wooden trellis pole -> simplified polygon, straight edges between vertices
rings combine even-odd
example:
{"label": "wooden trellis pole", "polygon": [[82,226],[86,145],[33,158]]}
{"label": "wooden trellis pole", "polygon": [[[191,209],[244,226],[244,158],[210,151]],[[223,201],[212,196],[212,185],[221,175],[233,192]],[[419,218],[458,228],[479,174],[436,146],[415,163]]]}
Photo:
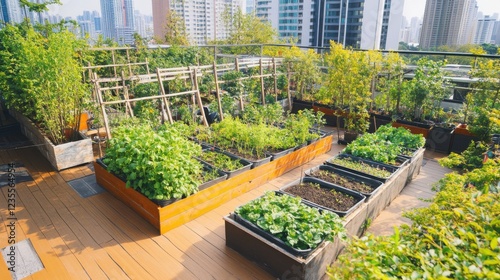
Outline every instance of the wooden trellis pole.
{"label": "wooden trellis pole", "polygon": [[262,59],[259,59],[260,73],[261,89],[261,93],[262,105],[264,105],[266,104],[265,100],[264,83],[263,68],[262,63]]}
{"label": "wooden trellis pole", "polygon": [[274,86],[274,90],[275,98],[276,102],[278,100],[277,91],[277,72],[275,59],[273,56],[272,60],[273,68]]}
{"label": "wooden trellis pole", "polygon": [[217,71],[217,66],[215,60],[213,63],[213,72],[216,90],[216,96],[218,104],[219,117],[221,121],[224,119],[221,101],[219,85]]}
{"label": "wooden trellis pole", "polygon": [[195,68],[194,71],[192,73],[193,77],[192,80],[194,80],[194,85],[193,85],[195,92],[196,97],[200,110],[202,116],[202,120],[205,126],[209,126],[205,113],[203,108],[203,104],[201,98],[199,90],[197,75],[197,72]]}
{"label": "wooden trellis pole", "polygon": [[[97,96],[98,101],[101,109],[101,111],[103,118],[104,123],[106,132],[108,139],[111,139],[111,135],[110,130],[109,123],[106,112],[105,111],[105,103],[104,103],[100,87],[98,78],[97,73],[94,73],[95,85],[95,89]],[[98,137],[100,137],[99,134]]]}
{"label": "wooden trellis pole", "polygon": [[[164,122],[166,117],[170,124],[174,123],[173,122],[173,121],[168,101],[164,96],[166,96],[166,93],[164,88],[162,79],[160,73],[160,69],[157,69],[157,77],[161,95],[163,96],[161,99],[161,105],[162,117],[162,121]],[[165,109],[166,107],[166,111],[165,113]]]}

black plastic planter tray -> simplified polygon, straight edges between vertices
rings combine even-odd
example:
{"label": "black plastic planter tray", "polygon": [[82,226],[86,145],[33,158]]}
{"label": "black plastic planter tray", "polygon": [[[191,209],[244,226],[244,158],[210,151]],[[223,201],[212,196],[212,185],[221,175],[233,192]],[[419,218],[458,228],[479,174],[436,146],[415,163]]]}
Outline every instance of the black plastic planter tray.
{"label": "black plastic planter tray", "polygon": [[[385,182],[393,177],[394,173],[400,168],[394,166],[363,159],[346,154],[341,154],[329,159],[325,163],[326,165],[333,166],[339,169],[345,170],[349,172],[363,176],[369,178],[383,182]],[[360,170],[356,170],[336,164],[330,162],[336,158],[350,158],[356,162],[362,162],[374,167],[381,169],[384,169],[392,173],[389,177],[383,178],[368,174]]]}
{"label": "black plastic planter tray", "polygon": [[199,185],[198,187],[199,191],[203,190],[207,188],[225,180],[228,178],[228,174],[217,168],[215,168],[205,162],[201,161],[203,165],[203,170],[209,172],[210,172],[215,169],[219,175],[219,177],[207,182],[205,182]]}
{"label": "black plastic planter tray", "polygon": [[295,147],[293,147],[285,150],[273,153],[266,153],[267,156],[271,156],[271,161],[275,160],[288,154],[292,153],[295,149]]}
{"label": "black plastic planter tray", "polygon": [[[230,171],[222,170],[222,171],[228,175],[227,178],[228,179],[244,172],[245,171],[250,170],[252,166],[252,163],[233,154],[223,151],[219,149],[215,148],[215,149],[210,151],[221,153],[226,155],[233,159],[239,160],[241,162],[240,163],[244,166],[239,169]],[[207,162],[202,159],[198,159],[202,162],[214,168],[218,168]]]}
{"label": "black plastic planter tray", "polygon": [[[308,177],[314,178],[320,181],[324,181],[326,183],[332,184],[345,189],[359,193],[366,197],[365,202],[368,202],[371,196],[378,192],[380,188],[384,183],[380,181],[376,180],[343,170],[332,166],[326,165],[320,165],[306,171],[305,174]],[[319,170],[324,170],[341,176],[357,182],[363,183],[371,187],[372,191],[368,193],[352,190],[344,186],[339,185],[326,181],[322,180],[311,175],[312,172],[318,171]]]}
{"label": "black plastic planter tray", "polygon": [[230,155],[234,157],[242,159],[250,163],[251,165],[251,169],[257,167],[266,163],[270,162],[272,156],[266,154],[264,158],[256,160],[252,160],[244,158],[228,151],[222,150],[222,149],[218,147],[214,147],[214,150],[225,154]]}
{"label": "black plastic planter tray", "polygon": [[400,165],[395,165],[379,162],[370,159],[366,159],[361,157],[355,156],[351,154],[346,154],[342,153],[342,154],[347,155],[352,158],[354,159],[361,160],[368,162],[370,162],[383,165],[384,166],[388,166],[392,167],[399,168],[403,167],[409,163],[410,161],[409,157],[400,155],[397,156],[396,160],[399,164]]}
{"label": "black plastic planter tray", "polygon": [[325,189],[335,190],[351,196],[359,201],[347,211],[341,211],[329,208],[315,203],[305,199],[302,199],[305,204],[310,206],[317,207],[316,208],[333,212],[337,214],[341,217],[348,215],[362,205],[365,200],[365,196],[357,192],[320,180],[313,177],[304,177],[304,178],[296,180],[286,185],[279,190],[288,195],[293,195],[287,192],[287,189],[293,186],[308,182],[312,183],[319,184],[321,188],[327,188]]}
{"label": "black plastic planter tray", "polygon": [[[302,249],[296,249],[288,245],[283,241],[270,233],[262,229],[253,223],[240,216],[236,213],[234,213],[234,220],[247,228],[263,237],[267,240],[275,244],[281,248],[294,255],[299,256],[305,258],[317,249],[324,241],[320,242],[316,248],[310,249],[300,250]],[[312,205],[308,204],[303,201],[302,203],[310,207],[314,207]],[[276,195],[287,195],[280,192],[276,192]]]}

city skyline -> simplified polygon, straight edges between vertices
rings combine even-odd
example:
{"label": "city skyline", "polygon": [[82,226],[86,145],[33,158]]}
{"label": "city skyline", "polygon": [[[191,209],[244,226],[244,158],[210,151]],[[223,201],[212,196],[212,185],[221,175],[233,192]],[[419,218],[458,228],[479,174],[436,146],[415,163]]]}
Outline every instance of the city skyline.
{"label": "city skyline", "polygon": [[[77,0],[61,0],[62,5],[50,5],[50,14],[58,14],[64,17],[70,16],[74,18],[85,10],[91,11],[95,10],[100,11],[100,0],[89,0],[85,1]],[[403,16],[409,20],[413,17],[423,18],[426,1],[416,1],[406,0],[404,5]],[[498,0],[477,0],[479,9],[484,15],[492,15],[496,13],[500,14],[500,5],[498,4]],[[145,15],[152,15],[152,4],[150,0],[138,0],[134,2],[134,9],[139,11]]]}

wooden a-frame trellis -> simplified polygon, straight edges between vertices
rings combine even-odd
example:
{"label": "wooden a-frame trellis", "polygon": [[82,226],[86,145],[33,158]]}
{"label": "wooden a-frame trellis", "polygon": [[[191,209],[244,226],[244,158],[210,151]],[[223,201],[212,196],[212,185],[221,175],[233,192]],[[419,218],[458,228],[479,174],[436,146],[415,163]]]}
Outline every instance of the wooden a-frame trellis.
{"label": "wooden a-frame trellis", "polygon": [[[173,121],[168,98],[183,95],[192,94],[198,104],[204,125],[208,126],[199,90],[198,81],[198,77],[200,74],[200,69],[197,67],[179,67],[181,68],[157,69],[155,74],[136,75],[125,78],[122,72],[122,77],[106,78],[99,78],[97,74],[93,72],[93,82],[97,101],[100,107],[107,136],[109,140],[112,138],[106,108],[107,106],[117,104],[125,104],[126,114],[133,117],[133,112],[131,103],[136,101],[151,100],[160,100],[161,104],[160,109],[162,118],[162,122],[167,121],[173,124]],[[152,83],[156,82],[159,86],[159,95],[129,98],[129,87],[125,81],[132,81],[138,84]],[[166,81],[176,80],[174,79],[189,79],[191,82],[191,90],[182,92],[166,93],[163,84]],[[103,96],[107,91],[122,91],[123,99],[110,101],[105,101]],[[101,87],[101,83],[115,83],[118,85],[107,87]]]}

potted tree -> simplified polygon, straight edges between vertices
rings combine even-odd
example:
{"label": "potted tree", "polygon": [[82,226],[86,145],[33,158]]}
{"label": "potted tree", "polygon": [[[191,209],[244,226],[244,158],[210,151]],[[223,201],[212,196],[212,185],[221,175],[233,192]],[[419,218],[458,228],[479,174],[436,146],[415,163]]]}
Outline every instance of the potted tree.
{"label": "potted tree", "polygon": [[441,102],[447,93],[448,81],[444,78],[444,73],[441,69],[444,63],[443,61],[432,61],[422,57],[417,63],[417,67],[413,79],[404,81],[401,88],[402,92],[402,105],[398,113],[402,114],[403,118],[392,124],[397,127],[402,126],[407,128],[415,134],[422,134],[427,138],[433,123],[437,118]]}
{"label": "potted tree", "polygon": [[34,142],[55,168],[59,170],[89,162],[93,160],[92,144],[90,138],[75,142],[79,137],[80,118],[90,94],[89,87],[82,82],[82,69],[80,60],[87,44],[61,25],[49,25],[44,28],[35,30],[30,23],[27,21],[15,26],[7,25],[0,30],[0,73],[0,91],[9,109],[21,124],[22,132]]}
{"label": "potted tree", "polygon": [[[322,93],[328,93],[330,99],[339,108],[336,112],[337,117],[341,117],[345,119],[345,126],[344,141],[348,143],[355,139],[358,134],[365,132],[368,128],[369,124],[368,120],[369,116],[367,109],[370,103],[372,80],[376,71],[371,65],[374,54],[370,52],[357,52],[348,49],[344,49],[342,45],[331,42],[330,53],[324,57],[329,67],[326,85],[326,90]],[[340,123],[337,118],[337,125]]]}

